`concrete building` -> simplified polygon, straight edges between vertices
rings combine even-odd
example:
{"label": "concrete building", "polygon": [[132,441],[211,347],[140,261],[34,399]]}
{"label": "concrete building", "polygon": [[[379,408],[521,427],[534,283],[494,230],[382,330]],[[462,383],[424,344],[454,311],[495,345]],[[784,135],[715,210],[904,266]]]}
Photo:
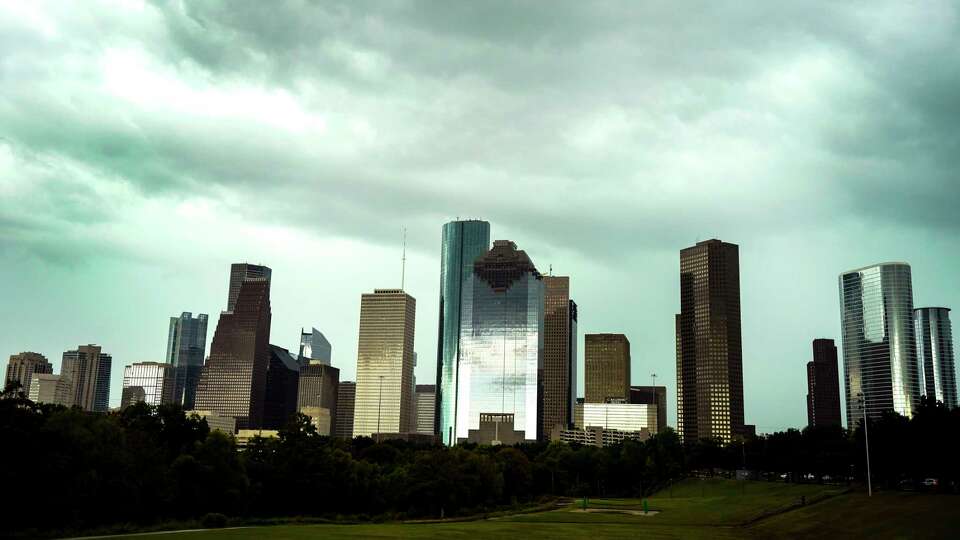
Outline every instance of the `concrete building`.
{"label": "concrete building", "polygon": [[918,358],[923,376],[921,381],[923,394],[942,403],[947,407],[952,409],[958,406],[958,402],[951,322],[949,316],[950,309],[942,307],[924,307],[915,309],[915,328]]}
{"label": "concrete building", "polygon": [[807,376],[808,388],[807,401],[808,423],[809,427],[822,426],[842,426],[841,413],[840,392],[837,349],[832,339],[814,339],[813,344],[813,360],[807,363]]}
{"label": "concrete building", "polygon": [[7,366],[4,389],[12,383],[16,383],[20,385],[20,390],[25,396],[29,393],[31,385],[31,381],[34,374],[53,374],[53,369],[52,364],[41,354],[33,352],[23,352],[10,356]]}
{"label": "concrete building", "polygon": [[658,432],[667,427],[667,390],[665,386],[631,386],[630,391],[630,403],[635,404],[640,404],[653,405],[657,406],[657,427],[653,432]]}
{"label": "concrete building", "polygon": [[415,395],[416,401],[416,415],[415,432],[425,434],[435,434],[435,416],[436,394],[434,385],[416,385]]}
{"label": "concrete building", "polygon": [[613,401],[628,402],[630,398],[630,383],[631,371],[630,342],[624,334],[586,334],[585,339],[584,386],[586,403],[604,403]]}
{"label": "concrete building", "polygon": [[597,427],[577,428],[575,427],[570,429],[556,430],[551,438],[570,444],[576,443],[601,447],[609,446],[621,443],[626,440],[644,441],[650,438],[652,435],[650,431],[646,429],[639,431],[621,431],[613,429],[605,429],[601,427]]}
{"label": "concrete building", "polygon": [[36,403],[45,403],[58,405],[62,405],[68,407],[72,405],[69,381],[65,381],[60,375],[56,375],[45,373],[35,373],[31,378],[31,384],[27,398]]}
{"label": "concrete building", "polygon": [[577,407],[582,407],[582,424],[575,426],[580,428],[597,427],[627,432],[637,432],[645,429],[652,433],[658,432],[660,428],[658,424],[658,406],[649,404],[617,403],[585,403]]}
{"label": "concrete building", "polygon": [[189,410],[184,413],[189,417],[195,415],[206,420],[208,426],[211,430],[215,430],[230,434],[234,434],[236,430],[236,419],[232,417],[218,415],[210,411]]}
{"label": "concrete building", "polygon": [[128,407],[136,403],[141,402],[157,406],[175,403],[176,369],[172,364],[153,362],[139,362],[126,366],[124,370],[121,403],[121,409]]}
{"label": "concrete building", "polygon": [[339,387],[339,369],[333,367],[318,360],[314,360],[310,363],[300,367],[297,407],[299,412],[311,418],[321,435],[333,435],[337,414],[337,402]]}
{"label": "concrete building", "polygon": [[112,357],[102,351],[100,345],[81,345],[75,350],[63,352],[61,367],[61,377],[68,386],[70,403],[87,411],[100,412],[107,412],[109,408],[110,376],[112,364]]}
{"label": "concrete building", "polygon": [[334,436],[344,439],[353,439],[356,391],[356,382],[350,381],[341,381],[338,385],[337,392],[336,409],[333,424],[333,428]]}

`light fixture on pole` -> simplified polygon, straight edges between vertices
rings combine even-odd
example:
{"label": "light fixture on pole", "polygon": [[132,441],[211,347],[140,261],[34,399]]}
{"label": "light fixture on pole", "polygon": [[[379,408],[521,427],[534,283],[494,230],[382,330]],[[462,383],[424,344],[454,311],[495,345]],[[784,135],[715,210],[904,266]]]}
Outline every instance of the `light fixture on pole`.
{"label": "light fixture on pole", "polygon": [[870,460],[869,444],[868,427],[868,422],[866,410],[865,396],[862,392],[857,395],[863,411],[863,425],[865,441],[866,462],[867,470],[867,478],[868,496],[872,497],[872,486]]}

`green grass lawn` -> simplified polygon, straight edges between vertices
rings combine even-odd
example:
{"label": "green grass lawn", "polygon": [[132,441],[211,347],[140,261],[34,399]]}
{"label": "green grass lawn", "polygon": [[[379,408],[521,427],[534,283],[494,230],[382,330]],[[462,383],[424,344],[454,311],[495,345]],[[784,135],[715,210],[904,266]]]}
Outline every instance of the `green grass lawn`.
{"label": "green grass lawn", "polygon": [[[673,539],[678,538],[775,538],[955,538],[960,530],[960,497],[896,493],[881,493],[870,499],[860,493],[844,493],[841,487],[719,480],[688,480],[649,499],[649,509],[660,511],[656,516],[642,516],[611,512],[597,513],[578,512],[580,501],[571,507],[540,513],[518,515],[482,521],[425,524],[297,525],[217,530],[163,534],[165,540],[217,540],[266,538],[294,540],[312,538],[520,538],[524,539],[613,538]],[[643,501],[634,499],[591,499],[588,507],[609,510],[641,510]],[[802,507],[797,505],[802,495],[810,503]]]}

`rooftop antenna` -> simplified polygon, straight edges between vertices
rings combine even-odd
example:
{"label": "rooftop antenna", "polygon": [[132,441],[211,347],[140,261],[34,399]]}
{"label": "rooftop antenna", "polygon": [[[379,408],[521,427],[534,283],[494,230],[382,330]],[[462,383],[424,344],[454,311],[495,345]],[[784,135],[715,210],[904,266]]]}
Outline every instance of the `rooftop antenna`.
{"label": "rooftop antenna", "polygon": [[548,269],[549,274],[548,275],[552,276],[552,264],[549,265],[549,271]]}
{"label": "rooftop antenna", "polygon": [[401,281],[401,290],[405,289],[404,288],[405,282],[405,262],[406,258],[405,255],[406,233],[406,229],[404,226],[403,230],[402,249],[402,258]]}

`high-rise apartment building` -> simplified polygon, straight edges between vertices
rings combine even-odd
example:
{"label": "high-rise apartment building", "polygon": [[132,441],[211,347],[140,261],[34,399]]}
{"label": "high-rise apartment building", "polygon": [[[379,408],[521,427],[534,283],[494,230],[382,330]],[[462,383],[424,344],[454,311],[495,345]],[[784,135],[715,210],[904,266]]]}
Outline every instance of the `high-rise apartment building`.
{"label": "high-rise apartment building", "polygon": [[124,367],[121,408],[125,408],[139,402],[157,406],[175,403],[176,369],[172,364],[153,362],[139,362]]}
{"label": "high-rise apartment building", "polygon": [[[544,325],[544,288],[542,278],[530,258],[511,241],[497,239],[489,251],[476,260],[472,272],[465,283],[460,315],[461,325],[458,360],[456,414],[455,424],[448,429],[454,440],[470,440],[489,444],[519,437],[528,441],[536,440],[538,435],[538,370],[543,359]],[[481,420],[493,426],[493,430],[481,429]],[[484,440],[491,432],[497,440]]]}
{"label": "high-rise apartment building", "polygon": [[840,426],[842,423],[837,349],[832,339],[814,339],[813,344],[813,360],[807,363],[807,376],[808,388],[807,401],[808,425],[812,427],[819,426]]}
{"label": "high-rise apartment building", "polygon": [[711,239],[680,251],[680,312],[676,317],[677,373],[677,429],[683,441],[712,439],[727,443],[735,437],[744,435],[744,415],[738,245]]}
{"label": "high-rise apartment building", "polygon": [[71,389],[68,381],[64,379],[61,375],[56,375],[45,373],[35,373],[32,377],[28,395],[28,399],[36,403],[44,403],[60,405],[68,407],[72,406],[71,395]]}
{"label": "high-rise apartment building", "polygon": [[923,375],[921,383],[923,393],[930,398],[941,402],[950,409],[957,407],[958,403],[951,322],[949,316],[950,309],[942,307],[924,307],[915,309],[915,330],[917,345],[917,353]]}
{"label": "high-rise apartment building", "polygon": [[416,415],[415,432],[425,434],[435,434],[435,416],[436,394],[435,385],[416,385],[415,395]]}
{"label": "high-rise apartment building", "polygon": [[337,414],[337,403],[339,383],[339,370],[319,360],[313,360],[308,364],[300,366],[297,406],[298,412],[310,417],[321,435],[333,435]]}
{"label": "high-rise apartment building", "polygon": [[905,416],[912,416],[919,404],[921,393],[921,375],[917,358],[914,319],[911,268],[907,263],[883,263],[845,272],[839,276],[845,394],[848,427],[855,427],[864,417],[864,402],[867,416],[872,419],[879,418],[883,411],[894,411]]}
{"label": "high-rise apartment building", "polygon": [[656,405],[657,418],[656,429],[662,431],[667,425],[667,391],[665,386],[630,386],[630,403],[635,404]]}
{"label": "high-rise apartment building", "polygon": [[337,391],[336,408],[335,412],[333,432],[336,437],[344,439],[353,439],[356,392],[356,382],[350,381],[342,381],[338,384]]}
{"label": "high-rise apartment building", "polygon": [[299,355],[302,363],[305,361],[315,361],[327,365],[331,365],[332,346],[322,332],[313,327],[310,332],[302,331],[301,335]]}
{"label": "high-rise apartment building", "polygon": [[269,340],[271,321],[270,296],[270,284],[267,279],[254,278],[241,282],[233,310],[222,312],[212,340],[209,358],[202,369],[197,390],[195,408],[223,416],[235,417],[237,421],[237,429],[260,429],[263,425],[267,378],[271,355]]}
{"label": "high-rise apartment building", "polygon": [[22,352],[10,356],[6,372],[4,388],[14,382],[20,385],[20,391],[25,395],[29,394],[32,378],[34,374],[53,374],[53,369],[52,364],[41,354],[33,352]]}
{"label": "high-rise apartment building", "polygon": [[411,424],[413,401],[414,356],[415,299],[400,289],[376,289],[374,294],[362,294],[358,349],[356,393],[354,416],[354,436],[373,436],[380,433],[408,433],[413,431]]}
{"label": "high-rise apartment building", "polygon": [[279,430],[286,424],[297,411],[300,366],[296,356],[290,353],[287,349],[274,345],[270,345],[270,361],[268,367],[264,406],[264,417],[262,429]]}
{"label": "high-rise apartment building", "polygon": [[189,312],[184,312],[178,317],[171,317],[169,323],[166,357],[165,362],[175,367],[175,385],[172,392],[174,402],[182,405],[185,410],[190,410],[194,408],[196,391],[204,361],[208,318],[207,314],[199,314],[195,317]]}
{"label": "high-rise apartment building", "polygon": [[585,334],[584,360],[584,381],[585,403],[629,402],[631,370],[630,342],[624,334]]}
{"label": "high-rise apartment building", "polygon": [[87,411],[104,412],[108,411],[112,357],[108,354],[102,352],[100,346],[92,345],[81,345],[75,350],[64,352],[61,365],[61,375],[69,389],[69,402]]}
{"label": "high-rise apartment building", "polygon": [[465,286],[473,272],[476,259],[488,251],[490,244],[490,225],[485,220],[452,221],[444,225],[442,232],[438,352],[437,356],[436,411],[435,425],[443,442],[448,445],[456,443],[453,427],[455,423],[456,415],[462,317],[462,307],[467,293]]}
{"label": "high-rise apartment building", "polygon": [[271,280],[272,271],[269,267],[246,263],[233,263],[231,267],[228,295],[227,311],[233,311],[240,291],[241,284],[246,281],[266,281],[268,284]]}
{"label": "high-rise apartment building", "polygon": [[573,404],[575,399],[576,373],[576,305],[569,297],[569,276],[543,276],[544,294],[544,317],[543,358],[542,369],[538,376],[541,396],[540,403],[540,440],[546,440],[557,427],[566,428],[572,425]]}

